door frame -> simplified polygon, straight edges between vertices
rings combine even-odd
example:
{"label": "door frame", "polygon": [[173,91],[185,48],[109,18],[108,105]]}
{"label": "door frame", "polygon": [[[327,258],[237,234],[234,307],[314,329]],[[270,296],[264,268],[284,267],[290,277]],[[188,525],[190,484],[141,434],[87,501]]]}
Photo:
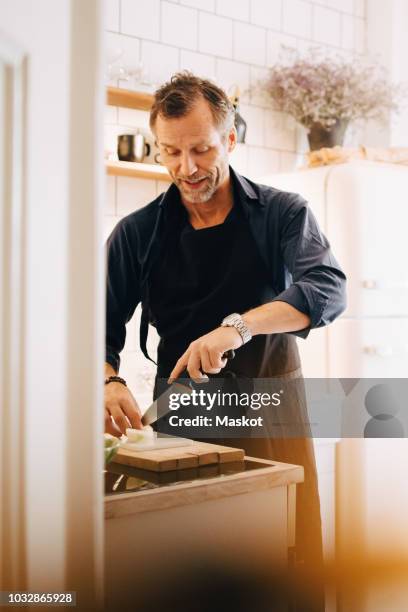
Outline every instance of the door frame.
{"label": "door frame", "polygon": [[26,161],[25,155],[27,84],[27,55],[24,49],[1,34],[0,41],[0,200],[0,292],[2,298],[0,302],[0,403],[1,408],[0,429],[0,489],[2,493],[0,508],[0,590],[5,584],[10,588],[24,588],[26,583],[25,546],[25,473],[24,435],[25,413],[24,401],[25,395],[25,320],[24,316],[25,294],[26,218],[26,195],[25,191]]}
{"label": "door frame", "polygon": [[[0,35],[0,129],[0,454],[0,590],[77,591],[78,610],[103,609],[104,526],[103,455],[104,295],[104,253],[102,228],[104,207],[103,114],[105,98],[103,72],[104,2],[100,0],[64,0],[56,6],[47,0],[34,9],[31,0],[18,0],[10,10]],[[55,265],[49,266],[58,276],[58,309],[50,327],[57,335],[41,344],[35,330],[37,313],[30,309],[37,283],[36,307],[55,289],[52,278],[45,278],[47,270],[40,269],[45,253],[37,248],[48,231],[60,236]],[[45,163],[35,164],[32,157],[37,142],[33,142],[33,121],[37,121],[46,142],[64,147],[56,179],[50,175]],[[35,116],[30,107],[40,110],[43,103],[41,87],[45,81],[44,107],[58,109],[52,114],[66,122],[54,133],[44,110]],[[61,199],[42,206],[40,183],[47,189],[47,178],[51,178],[50,191]],[[55,92],[55,102],[51,99],[53,88],[51,67],[47,75],[48,59],[51,66],[60,70],[57,81],[64,88]],[[50,433],[53,438],[50,456],[43,447],[36,449],[36,438],[40,430],[42,443]],[[57,430],[49,429],[54,423],[38,423],[42,415],[56,414]],[[52,43],[58,38],[58,51],[64,64],[55,66]],[[57,146],[37,159],[59,154]],[[40,35],[30,23],[30,14],[40,26]],[[50,346],[55,355],[57,366],[50,362]],[[53,11],[58,12],[58,24],[53,24]],[[41,320],[41,329],[47,329],[48,321]],[[62,101],[65,107],[61,113],[57,105]],[[53,302],[50,298],[46,305],[49,312]],[[33,167],[37,172],[34,182]]]}

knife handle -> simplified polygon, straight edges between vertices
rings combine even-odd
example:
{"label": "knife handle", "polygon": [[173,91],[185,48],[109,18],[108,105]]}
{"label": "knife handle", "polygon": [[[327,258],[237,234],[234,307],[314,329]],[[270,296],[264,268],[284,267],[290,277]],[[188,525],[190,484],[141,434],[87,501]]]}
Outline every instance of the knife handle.
{"label": "knife handle", "polygon": [[[235,358],[235,351],[232,349],[227,351],[223,354],[223,358],[229,360],[231,360]],[[190,377],[188,373],[187,369],[185,369],[178,378],[178,380],[183,379],[189,379]]]}

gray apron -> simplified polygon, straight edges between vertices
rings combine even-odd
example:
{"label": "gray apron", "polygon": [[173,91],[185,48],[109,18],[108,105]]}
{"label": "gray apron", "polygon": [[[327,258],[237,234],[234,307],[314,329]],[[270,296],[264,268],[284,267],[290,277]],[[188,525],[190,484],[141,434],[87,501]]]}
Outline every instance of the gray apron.
{"label": "gray apron", "polygon": [[[148,319],[155,325],[161,339],[158,349],[158,367],[154,395],[155,399],[166,387],[166,380],[178,359],[193,340],[217,327],[222,319],[233,312],[242,312],[270,301],[276,294],[271,284],[267,270],[240,207],[236,204],[222,225],[195,231],[189,223],[184,208],[179,210],[165,236],[148,281]],[[253,438],[221,438],[218,443],[244,449],[247,456],[303,465],[305,475],[305,482],[297,486],[297,509],[296,520],[297,536],[296,553],[298,562],[316,571],[322,565],[322,543],[320,509],[315,459],[312,440],[309,436],[309,431],[306,426],[303,434],[296,438],[273,437]],[[243,376],[256,379],[277,379],[290,382],[290,398],[285,398],[289,417],[296,421],[307,420],[307,409],[299,355],[295,337],[290,334],[257,335],[249,343],[237,350],[235,359],[227,366],[237,377]],[[323,610],[321,590],[317,589],[314,611]]]}

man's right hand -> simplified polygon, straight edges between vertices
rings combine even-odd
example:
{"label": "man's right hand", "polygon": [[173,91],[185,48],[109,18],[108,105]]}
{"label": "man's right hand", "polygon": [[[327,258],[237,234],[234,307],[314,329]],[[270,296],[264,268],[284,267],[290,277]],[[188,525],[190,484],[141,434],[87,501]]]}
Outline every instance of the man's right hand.
{"label": "man's right hand", "polygon": [[141,420],[141,413],[138,405],[130,390],[124,384],[117,382],[111,382],[104,385],[105,421],[105,432],[118,437],[126,433],[126,428],[142,429],[143,427]]}

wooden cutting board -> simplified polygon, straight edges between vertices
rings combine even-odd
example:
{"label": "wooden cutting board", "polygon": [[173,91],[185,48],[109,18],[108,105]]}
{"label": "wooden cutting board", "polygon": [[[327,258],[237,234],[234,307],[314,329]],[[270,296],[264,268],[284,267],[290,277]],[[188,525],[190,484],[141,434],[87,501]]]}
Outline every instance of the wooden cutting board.
{"label": "wooden cutting board", "polygon": [[188,446],[156,450],[132,451],[120,447],[112,462],[157,472],[163,472],[198,467],[198,466],[240,461],[244,461],[244,450],[235,448],[227,447],[209,443],[199,442],[194,442],[192,445]]}

